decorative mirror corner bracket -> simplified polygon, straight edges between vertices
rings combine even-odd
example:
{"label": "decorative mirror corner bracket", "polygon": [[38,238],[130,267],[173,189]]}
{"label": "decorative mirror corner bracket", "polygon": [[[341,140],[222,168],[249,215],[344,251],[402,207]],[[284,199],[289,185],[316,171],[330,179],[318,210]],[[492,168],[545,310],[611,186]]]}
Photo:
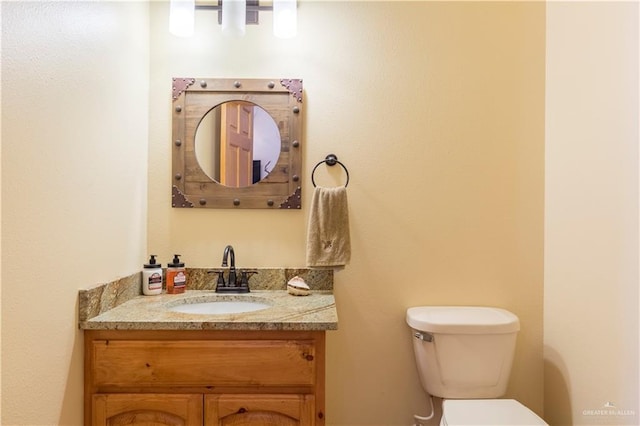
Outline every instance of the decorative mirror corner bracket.
{"label": "decorative mirror corner bracket", "polygon": [[302,79],[281,79],[280,81],[283,87],[284,87],[296,98],[298,102],[302,103]]}
{"label": "decorative mirror corner bracket", "polygon": [[182,207],[191,208],[195,205],[187,199],[177,186],[173,185],[172,188],[172,207]]}
{"label": "decorative mirror corner bracket", "polygon": [[293,194],[292,194],[278,207],[281,209],[301,209],[301,187],[297,187]]}
{"label": "decorative mirror corner bracket", "polygon": [[195,83],[195,78],[177,78],[173,77],[172,89],[173,95],[172,97],[174,102],[187,88]]}

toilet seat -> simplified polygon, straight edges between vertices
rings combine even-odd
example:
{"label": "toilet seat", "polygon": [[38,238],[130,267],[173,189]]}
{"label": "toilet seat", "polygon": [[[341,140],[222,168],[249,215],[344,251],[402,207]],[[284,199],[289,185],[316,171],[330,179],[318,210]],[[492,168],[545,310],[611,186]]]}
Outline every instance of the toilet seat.
{"label": "toilet seat", "polygon": [[486,425],[497,426],[501,425],[508,426],[540,426],[549,425],[528,408],[517,401],[512,399],[477,399],[473,400],[443,400],[443,413],[440,426],[455,426]]}

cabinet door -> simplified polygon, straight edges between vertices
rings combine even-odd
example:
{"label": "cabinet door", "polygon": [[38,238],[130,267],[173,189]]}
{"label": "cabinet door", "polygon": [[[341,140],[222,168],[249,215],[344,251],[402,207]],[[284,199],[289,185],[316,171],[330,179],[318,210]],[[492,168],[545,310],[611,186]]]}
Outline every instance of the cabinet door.
{"label": "cabinet door", "polygon": [[244,394],[242,395],[205,395],[205,426],[314,426],[314,395],[254,395]]}
{"label": "cabinet door", "polygon": [[93,414],[92,425],[97,426],[192,426],[202,426],[203,406],[203,399],[202,394],[97,394],[93,396]]}

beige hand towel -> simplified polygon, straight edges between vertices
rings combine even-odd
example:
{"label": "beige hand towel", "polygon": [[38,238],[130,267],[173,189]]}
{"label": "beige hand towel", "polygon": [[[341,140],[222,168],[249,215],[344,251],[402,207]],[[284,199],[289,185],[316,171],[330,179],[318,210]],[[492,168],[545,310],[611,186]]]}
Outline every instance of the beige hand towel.
{"label": "beige hand towel", "polygon": [[308,266],[342,266],[349,263],[351,254],[347,198],[346,187],[327,188],[316,187],[313,195],[307,233],[307,250],[306,257]]}

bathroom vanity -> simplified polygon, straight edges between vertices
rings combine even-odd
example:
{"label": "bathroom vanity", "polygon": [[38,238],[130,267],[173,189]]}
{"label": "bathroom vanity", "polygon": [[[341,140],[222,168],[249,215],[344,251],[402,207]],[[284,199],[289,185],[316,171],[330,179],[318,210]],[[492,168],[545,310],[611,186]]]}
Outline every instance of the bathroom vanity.
{"label": "bathroom vanity", "polygon": [[186,331],[86,330],[85,338],[85,425],[136,424],[140,422],[173,425],[324,425],[324,331],[236,331],[214,330]]}
{"label": "bathroom vanity", "polygon": [[[85,335],[84,425],[125,425],[147,424],[172,425],[316,425],[325,425],[325,331],[337,329],[337,315],[332,291],[321,290],[304,297],[291,296],[284,290],[252,290],[250,295],[223,295],[207,290],[191,290],[182,295],[136,296],[93,317],[82,314],[83,298],[81,294],[81,327]],[[239,300],[243,302],[257,300],[270,306],[257,311],[221,314],[193,314],[174,311],[176,306],[206,301],[213,304],[217,301],[234,302]]]}

